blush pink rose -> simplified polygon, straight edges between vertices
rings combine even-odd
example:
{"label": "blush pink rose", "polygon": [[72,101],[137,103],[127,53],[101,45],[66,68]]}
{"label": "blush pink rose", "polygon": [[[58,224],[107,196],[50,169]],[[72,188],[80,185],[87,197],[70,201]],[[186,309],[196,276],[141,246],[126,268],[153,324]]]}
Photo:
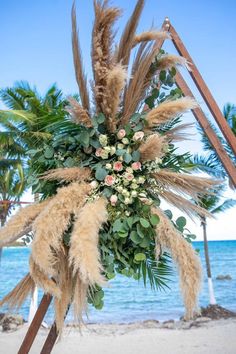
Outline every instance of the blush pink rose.
{"label": "blush pink rose", "polygon": [[107,175],[105,178],[105,184],[108,186],[112,186],[115,182],[115,177],[111,175]]}
{"label": "blush pink rose", "polygon": [[127,181],[132,181],[134,179],[134,175],[131,173],[126,173],[125,172],[124,177]]}
{"label": "blush pink rose", "polygon": [[118,139],[121,139],[125,137],[126,133],[127,132],[123,129],[120,129],[117,134]]}
{"label": "blush pink rose", "polygon": [[141,164],[138,160],[138,162],[131,163],[133,164],[131,165],[133,170],[140,170],[141,168]]}
{"label": "blush pink rose", "polygon": [[113,166],[113,170],[118,171],[118,172],[123,170],[123,166],[122,162],[118,161],[116,162],[114,162]]}
{"label": "blush pink rose", "polygon": [[98,148],[97,150],[96,148],[95,154],[97,157],[101,157],[103,150],[102,148]]}
{"label": "blush pink rose", "polygon": [[110,199],[111,205],[114,206],[116,205],[118,199],[117,194],[116,196],[115,194],[111,196]]}
{"label": "blush pink rose", "polygon": [[135,133],[133,137],[134,142],[135,141],[142,140],[144,136],[144,132],[143,131],[139,131]]}

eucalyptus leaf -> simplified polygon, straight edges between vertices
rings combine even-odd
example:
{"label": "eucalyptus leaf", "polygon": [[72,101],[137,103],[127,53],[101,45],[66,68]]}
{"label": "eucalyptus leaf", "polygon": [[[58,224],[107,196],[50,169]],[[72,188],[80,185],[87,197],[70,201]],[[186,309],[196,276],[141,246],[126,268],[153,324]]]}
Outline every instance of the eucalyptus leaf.
{"label": "eucalyptus leaf", "polygon": [[132,155],[132,159],[135,163],[136,162],[140,160],[140,152],[137,150],[133,152]]}
{"label": "eucalyptus leaf", "polygon": [[105,169],[101,167],[99,167],[96,169],[95,178],[99,181],[103,181],[107,175],[108,173],[109,172]]}
{"label": "eucalyptus leaf", "polygon": [[125,152],[124,157],[124,161],[128,164],[132,161],[132,157],[129,153]]}

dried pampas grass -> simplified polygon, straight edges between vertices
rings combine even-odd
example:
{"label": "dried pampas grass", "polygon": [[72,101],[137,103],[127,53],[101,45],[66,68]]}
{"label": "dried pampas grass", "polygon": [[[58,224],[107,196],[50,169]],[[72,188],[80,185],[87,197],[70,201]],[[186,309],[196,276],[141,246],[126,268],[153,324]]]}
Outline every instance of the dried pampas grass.
{"label": "dried pampas grass", "polygon": [[[78,183],[74,182],[68,186],[58,189],[57,195],[53,197],[47,206],[36,219],[33,225],[33,231],[36,233],[32,245],[32,256],[34,260],[45,273],[50,276],[55,276],[55,272],[54,265],[56,260],[55,256],[55,252],[58,252],[62,246],[62,236],[69,226],[71,221],[71,217],[78,209],[82,207],[86,200],[86,198],[91,189],[89,185],[85,183]],[[45,230],[45,225],[47,226],[46,231]]]}
{"label": "dried pampas grass", "polygon": [[[87,81],[86,76],[85,76],[83,67],[81,51],[79,41],[77,30],[76,15],[76,13],[75,2],[72,7],[72,11],[71,15],[72,19],[72,43],[73,55],[75,71],[77,83],[79,87],[80,96],[83,107],[79,112],[77,106],[77,114],[78,112],[80,117],[81,117],[79,121],[81,121],[83,114],[86,114],[86,110],[88,113],[90,108],[89,100],[89,96],[87,86]],[[83,109],[84,107],[84,111],[83,113]]]}
{"label": "dried pampas grass", "polygon": [[122,65],[118,64],[117,65],[107,72],[107,76],[106,81],[107,79],[106,92],[106,102],[107,100],[106,112],[108,116],[108,128],[110,132],[114,133],[116,129],[116,114],[118,110],[120,102],[120,99],[121,93],[124,88],[127,76],[127,71]]}
{"label": "dried pampas grass", "polygon": [[4,297],[0,302],[0,307],[1,307],[6,304],[8,305],[9,309],[16,309],[18,310],[22,305],[24,303],[28,296],[33,294],[35,287],[35,283],[30,275],[31,274],[27,274],[16,286],[13,290]]}
{"label": "dried pampas grass", "polygon": [[107,201],[103,198],[100,198],[92,202],[87,203],[79,212],[72,232],[70,244],[70,250],[69,254],[70,260],[70,264],[73,268],[73,273],[76,274],[79,270],[79,275],[82,281],[86,284],[93,285],[97,284],[102,286],[106,282],[101,274],[102,267],[100,263],[100,256],[98,247],[99,237],[99,231],[102,226],[107,220],[108,216],[106,208]]}
{"label": "dried pampas grass", "polygon": [[159,60],[158,58],[158,70],[165,70],[173,68],[171,67],[181,66],[185,67],[188,71],[191,71],[190,64],[186,58],[180,56],[169,54],[165,54],[167,55],[163,55]]}
{"label": "dried pampas grass", "polygon": [[163,124],[167,123],[170,120],[175,118],[179,115],[187,111],[188,110],[196,108],[198,106],[197,102],[193,99],[189,97],[185,97],[172,101],[166,101],[160,104],[155,108],[148,112],[146,116],[146,120],[149,128],[150,128]]}
{"label": "dried pampas grass", "polygon": [[91,172],[90,168],[89,168],[70,167],[72,168],[59,168],[51,170],[48,171],[41,175],[40,179],[49,180],[58,180],[63,182],[67,182],[78,181],[76,182],[87,181],[91,176]]}
{"label": "dried pampas grass", "polygon": [[165,154],[164,149],[167,144],[166,142],[166,138],[165,137],[158,134],[154,134],[149,136],[148,136],[147,140],[143,143],[140,146],[139,151],[141,155],[141,161],[143,162],[155,160],[157,158],[161,158]]}
{"label": "dried pampas grass", "polygon": [[221,182],[212,179],[195,176],[182,173],[177,173],[167,169],[163,169],[158,172],[152,175],[163,188],[169,189],[173,189],[177,192],[186,194],[190,196],[197,201],[199,195],[212,194],[212,189]]}
{"label": "dried pampas grass", "polygon": [[69,103],[69,106],[66,106],[66,111],[71,115],[72,121],[76,124],[81,124],[85,126],[86,127],[92,127],[92,122],[87,110],[82,107],[77,100],[72,97],[68,97],[67,99]]}
{"label": "dried pampas grass", "polygon": [[193,123],[183,123],[185,124],[181,124],[163,133],[163,134],[166,138],[168,141],[175,142],[186,140],[191,140],[190,137],[191,135],[195,135],[194,134],[190,134],[186,132],[186,130],[195,126]]}
{"label": "dried pampas grass", "polygon": [[169,33],[165,31],[160,31],[152,30],[150,31],[144,32],[140,34],[135,36],[133,42],[133,47],[134,47],[142,42],[150,41],[155,40],[161,39],[162,40],[169,39],[171,38]]}
{"label": "dried pampas grass", "polygon": [[74,310],[75,320],[78,320],[80,323],[83,322],[82,316],[83,312],[86,312],[87,308],[87,298],[88,288],[88,284],[86,284],[80,279],[79,275],[76,275],[75,279],[75,283],[73,301],[73,308]]}
{"label": "dried pampas grass", "polygon": [[159,195],[159,196],[188,215],[191,218],[196,216],[213,217],[213,215],[211,214],[205,209],[185,198],[167,189],[168,190],[162,189]]}
{"label": "dried pampas grass", "polygon": [[92,38],[92,64],[95,84],[94,89],[94,97],[96,105],[97,112],[105,112],[106,106],[105,90],[106,86],[107,71],[112,68],[112,45],[114,37],[113,30],[113,26],[120,14],[120,9],[113,7],[108,7],[108,1],[103,1],[103,2],[95,0],[94,2],[95,18],[93,29]]}
{"label": "dried pampas grass", "polygon": [[[201,268],[200,259],[193,248],[174,227],[171,222],[165,214],[159,209],[153,208],[152,212],[159,216],[160,220],[159,224],[157,226],[157,235],[156,239],[157,249],[159,244],[163,247],[168,249],[170,252],[174,261],[175,261],[178,267],[180,276],[180,286],[183,296],[186,312],[185,317],[187,321],[192,318],[195,310],[197,310],[198,295],[201,287],[201,276],[202,272]],[[157,258],[157,260],[159,256],[159,252]]]}
{"label": "dried pampas grass", "polygon": [[150,69],[152,62],[156,55],[159,51],[159,47],[155,43],[146,45],[146,43],[140,45],[140,47],[134,60],[132,71],[132,77],[129,82],[126,86],[123,103],[123,115],[120,121],[120,125],[124,125],[127,124],[130,118],[140,104],[144,98],[147,86],[151,84],[147,79]]}
{"label": "dried pampas grass", "polygon": [[60,299],[62,294],[61,291],[54,280],[48,277],[40,268],[35,262],[31,255],[29,262],[30,270],[30,274],[32,278],[37,286],[42,288],[46,294],[50,294],[56,298]]}
{"label": "dried pampas grass", "polygon": [[0,247],[3,247],[9,245],[16,240],[24,235],[25,233],[30,231],[29,228],[35,219],[46,206],[49,202],[49,198],[47,200],[40,203],[31,205],[23,208],[20,208],[18,212],[13,216],[9,220],[4,227],[0,229]]}
{"label": "dried pampas grass", "polygon": [[60,335],[61,334],[65,318],[70,306],[71,302],[72,302],[73,290],[72,272],[68,265],[68,253],[66,249],[62,250],[64,251],[58,253],[57,264],[54,266],[57,270],[58,275],[57,276],[57,284],[60,289],[62,296],[59,298],[55,298],[54,302],[55,314],[55,320],[57,329]]}
{"label": "dried pampas grass", "polygon": [[125,66],[129,64],[130,54],[133,46],[135,35],[135,34],[139,21],[144,5],[144,0],[138,0],[133,12],[129,20],[126,25],[122,35],[120,41],[117,52],[116,59],[117,63],[121,62]]}

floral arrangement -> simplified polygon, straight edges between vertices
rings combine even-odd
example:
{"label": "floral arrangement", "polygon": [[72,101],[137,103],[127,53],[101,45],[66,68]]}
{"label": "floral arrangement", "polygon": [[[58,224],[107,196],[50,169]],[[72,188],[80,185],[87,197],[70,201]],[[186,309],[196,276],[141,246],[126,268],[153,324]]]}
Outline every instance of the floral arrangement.
{"label": "floral arrangement", "polygon": [[[184,138],[184,124],[173,127],[179,122],[178,117],[187,110],[197,107],[192,98],[182,97],[176,89],[169,90],[168,96],[164,91],[173,85],[177,65],[188,66],[184,58],[166,54],[160,50],[159,39],[170,37],[167,32],[151,30],[136,36],[136,28],[145,2],[139,0],[114,51],[113,24],[120,14],[119,8],[109,6],[107,1],[94,1],[95,17],[92,36],[92,62],[94,78],[92,85],[94,103],[92,108],[83,67],[76,25],[75,6],[72,11],[72,42],[76,77],[79,87],[81,104],[75,98],[69,98],[68,111],[73,121],[69,136],[65,126],[49,146],[30,152],[32,156],[32,179],[35,191],[42,193],[44,200],[31,206],[21,209],[0,232],[0,246],[6,245],[29,231],[33,230],[32,253],[30,259],[30,271],[16,287],[1,303],[19,307],[37,284],[46,292],[54,296],[57,329],[61,330],[68,307],[73,303],[76,316],[80,319],[88,301],[99,308],[103,305],[103,286],[118,273],[137,279],[148,277],[153,287],[163,287],[169,271],[167,250],[178,265],[187,318],[191,317],[197,305],[197,299],[201,281],[201,269],[198,257],[188,240],[192,236],[186,228],[186,219],[180,216],[174,223],[170,211],[163,212],[159,203],[163,199],[190,215],[207,215],[206,211],[197,205],[198,195],[209,191],[216,182],[183,173],[183,156],[177,155],[173,142]],[[132,62],[130,54],[137,50]]]}

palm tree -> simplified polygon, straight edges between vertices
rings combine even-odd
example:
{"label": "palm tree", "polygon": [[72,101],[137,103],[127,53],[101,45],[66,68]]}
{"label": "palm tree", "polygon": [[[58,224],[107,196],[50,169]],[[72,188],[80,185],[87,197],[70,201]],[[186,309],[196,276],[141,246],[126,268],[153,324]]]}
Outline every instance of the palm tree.
{"label": "palm tree", "polygon": [[[206,156],[201,156],[197,155],[193,158],[192,162],[197,164],[198,170],[209,174],[217,178],[225,179],[229,177],[228,176],[215,150],[209,141],[207,137],[200,127],[198,130],[201,136],[201,141],[203,145],[203,150],[206,151]],[[232,130],[235,135],[236,133],[236,106],[232,104],[228,103],[223,107],[223,114],[225,118]],[[236,163],[236,158],[233,152],[218,128],[215,125],[211,124],[212,129],[214,130],[224,148],[232,161]]]}
{"label": "palm tree", "polygon": [[36,89],[31,87],[28,82],[22,81],[17,83],[11,88],[7,88],[0,90],[0,97],[2,101],[9,110],[0,110],[0,126],[2,130],[0,138],[0,147],[8,151],[11,155],[19,157],[25,157],[27,150],[35,146],[38,146],[46,140],[50,139],[51,135],[47,127],[56,122],[63,121],[65,118],[66,112],[64,109],[66,102],[61,91],[54,84],[50,87],[44,96],[40,96]]}
{"label": "palm tree", "polygon": [[[224,185],[222,185],[216,189],[213,194],[202,196],[199,200],[199,204],[204,208],[214,215],[216,215],[223,212],[236,205],[236,200],[230,199],[224,200],[226,201],[221,202],[222,197],[222,193],[224,190]],[[208,281],[209,301],[210,305],[215,305],[216,301],[214,293],[211,270],[209,254],[207,236],[207,226],[206,217],[202,216],[199,216],[201,220],[201,225],[203,229],[204,249],[205,258]]]}
{"label": "palm tree", "polygon": [[[16,203],[19,202],[20,198],[25,190],[25,185],[26,187],[23,168],[19,160],[12,160],[8,158],[2,158],[0,161],[0,224],[2,228],[5,223],[7,218],[15,207]],[[0,247],[0,262],[1,260],[2,249]]]}

